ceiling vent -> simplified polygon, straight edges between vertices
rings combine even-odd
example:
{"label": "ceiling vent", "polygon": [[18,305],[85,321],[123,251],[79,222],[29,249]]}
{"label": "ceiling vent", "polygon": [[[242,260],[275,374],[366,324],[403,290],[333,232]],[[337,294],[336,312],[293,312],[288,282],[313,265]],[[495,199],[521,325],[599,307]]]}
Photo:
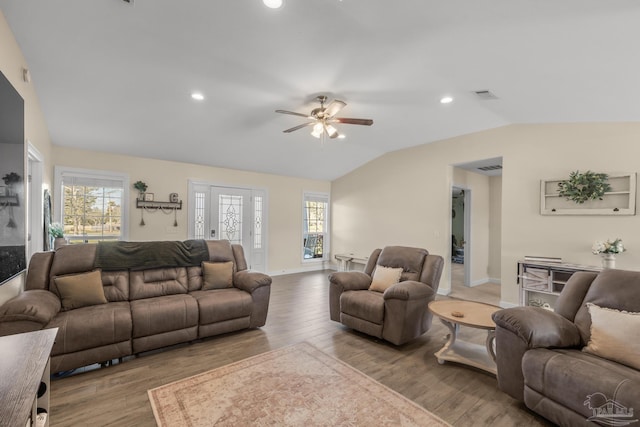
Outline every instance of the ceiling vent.
{"label": "ceiling vent", "polygon": [[479,167],[476,169],[483,171],[489,171],[500,170],[502,169],[502,165],[490,165],[486,166]]}
{"label": "ceiling vent", "polygon": [[492,100],[499,99],[497,96],[488,90],[480,90],[478,91],[474,91],[477,97],[478,97],[483,100]]}

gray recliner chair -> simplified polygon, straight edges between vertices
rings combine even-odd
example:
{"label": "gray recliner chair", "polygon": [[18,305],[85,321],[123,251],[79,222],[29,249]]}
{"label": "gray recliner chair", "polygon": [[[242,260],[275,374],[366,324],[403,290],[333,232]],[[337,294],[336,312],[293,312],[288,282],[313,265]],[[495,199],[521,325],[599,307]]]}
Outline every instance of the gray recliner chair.
{"label": "gray recliner chair", "polygon": [[[330,275],[330,318],[350,328],[388,341],[396,345],[400,345],[418,337],[427,331],[431,326],[432,316],[427,307],[428,303],[435,299],[444,263],[443,257],[436,255],[430,255],[426,249],[397,246],[389,246],[382,249],[377,249],[373,251],[363,272],[338,272]],[[369,289],[378,266],[403,269],[398,283],[392,285],[382,292]]]}

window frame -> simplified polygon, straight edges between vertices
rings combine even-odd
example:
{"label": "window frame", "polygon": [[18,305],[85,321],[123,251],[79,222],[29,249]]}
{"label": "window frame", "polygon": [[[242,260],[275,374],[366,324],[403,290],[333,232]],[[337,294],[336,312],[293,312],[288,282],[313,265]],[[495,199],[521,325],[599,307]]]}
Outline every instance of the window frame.
{"label": "window frame", "polygon": [[[303,263],[325,262],[330,260],[330,232],[331,228],[330,201],[330,193],[304,191],[302,199],[302,215],[301,219],[302,224],[301,247],[301,258]],[[323,237],[323,256],[320,258],[305,258],[305,246],[304,242],[305,238],[306,219],[306,202],[316,200],[320,199],[327,205],[324,214],[324,221],[325,229],[322,233]]]}
{"label": "window frame", "polygon": [[129,231],[130,179],[128,174],[120,172],[59,166],[54,166],[54,192],[53,190],[54,209],[52,209],[54,222],[62,223],[64,211],[64,201],[63,176],[70,176],[82,178],[97,179],[105,179],[121,181],[123,186],[123,191],[121,209],[121,217],[120,238],[117,240],[128,240],[129,236]]}

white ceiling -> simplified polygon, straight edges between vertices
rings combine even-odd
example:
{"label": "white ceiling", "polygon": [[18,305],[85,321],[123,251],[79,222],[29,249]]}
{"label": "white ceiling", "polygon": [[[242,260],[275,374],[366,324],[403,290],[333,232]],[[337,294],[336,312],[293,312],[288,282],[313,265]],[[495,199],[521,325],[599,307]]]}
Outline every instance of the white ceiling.
{"label": "white ceiling", "polygon": [[[637,121],[640,116],[640,56],[637,48],[640,37],[640,3],[636,0],[285,0],[285,8],[271,11],[258,0],[135,0],[133,7],[120,0],[0,0],[0,6],[27,60],[53,143],[63,146],[302,177],[332,180],[387,152],[512,123],[604,121]],[[275,109],[309,112],[318,93],[348,102],[339,116],[374,119],[373,127],[340,125],[348,139],[319,142],[305,129],[287,135],[281,131],[303,122],[304,118],[275,114]],[[472,91],[489,89],[500,99],[479,100]],[[204,92],[206,99],[198,104],[189,97],[193,90]],[[443,94],[455,97],[453,104],[438,103]]]}

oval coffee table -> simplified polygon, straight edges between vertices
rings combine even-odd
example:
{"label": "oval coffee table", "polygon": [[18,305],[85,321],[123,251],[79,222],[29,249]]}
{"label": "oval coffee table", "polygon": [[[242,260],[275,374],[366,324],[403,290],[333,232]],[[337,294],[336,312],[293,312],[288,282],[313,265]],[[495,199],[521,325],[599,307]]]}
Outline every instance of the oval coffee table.
{"label": "oval coffee table", "polygon": [[[474,301],[456,300],[437,300],[429,303],[428,308],[435,315],[440,318],[441,322],[450,329],[447,343],[435,355],[440,364],[449,361],[464,364],[496,374],[496,368],[494,347],[495,333],[495,324],[490,315],[501,309],[500,307]],[[487,330],[487,337],[484,346],[460,340],[457,336],[461,325],[473,328]]]}

